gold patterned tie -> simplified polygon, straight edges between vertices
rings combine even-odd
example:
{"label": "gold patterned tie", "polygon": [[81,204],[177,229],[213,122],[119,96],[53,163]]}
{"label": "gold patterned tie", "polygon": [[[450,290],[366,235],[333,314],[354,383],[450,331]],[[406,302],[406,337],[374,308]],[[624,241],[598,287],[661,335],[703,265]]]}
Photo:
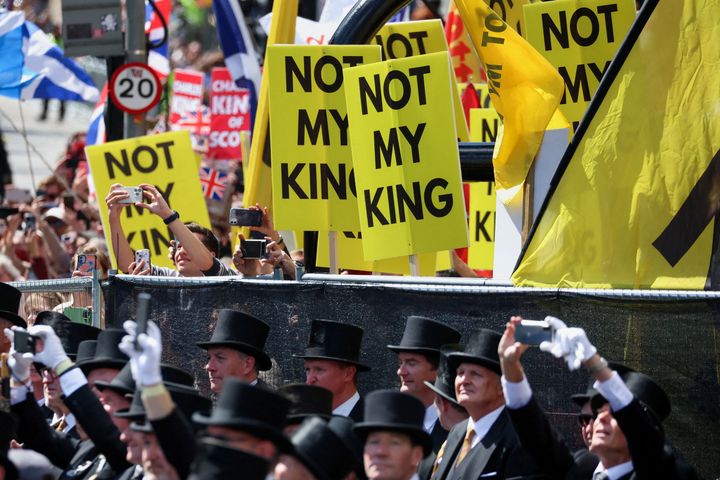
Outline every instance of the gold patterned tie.
{"label": "gold patterned tie", "polygon": [[58,432],[63,432],[66,426],[67,426],[67,422],[65,419],[65,417],[62,417],[55,427],[55,430]]}
{"label": "gold patterned tie", "polygon": [[460,451],[457,457],[456,465],[459,465],[467,455],[471,449],[472,441],[475,436],[474,423],[472,419],[468,419],[468,425],[465,437]]}
{"label": "gold patterned tie", "polygon": [[434,462],[432,470],[431,477],[435,475],[438,469],[440,462],[442,461],[447,442],[448,441],[444,441],[439,449]]}

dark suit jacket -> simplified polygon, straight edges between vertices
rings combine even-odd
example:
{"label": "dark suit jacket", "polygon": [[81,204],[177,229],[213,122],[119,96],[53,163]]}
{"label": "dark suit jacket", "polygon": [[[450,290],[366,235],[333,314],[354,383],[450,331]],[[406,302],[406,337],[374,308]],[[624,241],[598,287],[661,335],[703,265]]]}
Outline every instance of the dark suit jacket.
{"label": "dark suit jacket", "polygon": [[350,418],[357,423],[361,422],[363,420],[364,412],[364,398],[361,396],[359,400],[350,412],[348,416]]}
{"label": "dark suit jacket", "polygon": [[522,448],[514,431],[505,408],[487,433],[476,446],[472,448],[463,461],[456,468],[455,463],[466,433],[468,419],[454,426],[448,435],[447,441],[443,458],[433,479],[440,480],[454,480],[477,479],[481,477],[485,479],[535,479],[548,478],[540,473],[539,469]]}
{"label": "dark suit jacket", "polygon": [[170,414],[162,419],[152,420],[151,423],[160,445],[168,462],[173,466],[181,479],[187,477],[190,472],[190,467],[196,455],[196,445],[194,431],[188,419],[175,407]]}

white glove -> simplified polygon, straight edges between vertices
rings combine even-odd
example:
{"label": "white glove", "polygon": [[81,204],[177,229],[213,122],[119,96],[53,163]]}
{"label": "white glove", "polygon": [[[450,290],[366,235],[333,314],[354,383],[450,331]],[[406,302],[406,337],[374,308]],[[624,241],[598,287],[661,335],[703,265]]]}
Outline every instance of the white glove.
{"label": "white glove", "polygon": [[577,370],[583,363],[591,358],[597,353],[597,349],[590,343],[584,330],[580,328],[569,328],[560,320],[556,318],[547,316],[545,320],[549,323],[555,332],[553,342],[543,342],[539,345],[540,350],[548,352],[559,358],[564,358],[570,370]]}
{"label": "white glove", "polygon": [[40,337],[43,341],[44,346],[41,352],[35,353],[34,357],[34,361],[39,362],[54,370],[63,362],[69,359],[63,347],[59,338],[51,326],[44,325],[30,326],[28,332],[32,335]]}
{"label": "white glove", "polygon": [[12,329],[4,329],[4,334],[11,344],[8,361],[8,365],[12,372],[14,378],[19,382],[24,384],[29,380],[30,374],[30,369],[32,364],[33,354],[31,353],[19,353],[15,351],[14,342],[14,331],[26,331],[22,328],[17,326],[13,326]]}
{"label": "white glove", "polygon": [[159,329],[154,322],[148,320],[147,330],[148,334],[140,334],[137,338],[140,349],[136,351],[135,347],[136,331],[137,325],[135,321],[128,320],[124,322],[123,326],[128,334],[124,336],[118,348],[130,358],[131,371],[133,378],[137,385],[144,386],[156,385],[162,382],[162,377],[160,363],[162,352],[161,334]]}

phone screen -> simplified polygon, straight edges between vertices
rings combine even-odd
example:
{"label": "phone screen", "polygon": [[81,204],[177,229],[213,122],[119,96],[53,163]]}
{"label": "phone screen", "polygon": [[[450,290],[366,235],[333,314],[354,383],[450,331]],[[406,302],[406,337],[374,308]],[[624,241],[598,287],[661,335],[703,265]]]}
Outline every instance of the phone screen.
{"label": "phone screen", "polygon": [[83,274],[91,275],[95,269],[96,265],[96,256],[89,254],[81,254],[77,255],[76,270]]}

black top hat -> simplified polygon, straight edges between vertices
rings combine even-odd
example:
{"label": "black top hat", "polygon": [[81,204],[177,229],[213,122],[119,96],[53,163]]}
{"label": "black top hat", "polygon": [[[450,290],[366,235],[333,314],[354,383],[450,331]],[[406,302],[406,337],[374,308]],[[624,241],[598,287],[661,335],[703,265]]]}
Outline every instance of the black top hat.
{"label": "black top hat", "polygon": [[93,369],[104,368],[114,368],[120,370],[127,363],[128,358],[124,353],[119,350],[119,344],[121,340],[126,333],[124,330],[116,329],[108,329],[100,332],[97,338],[97,345],[94,356],[90,359],[77,362],[77,366],[86,374]]}
{"label": "black top hat", "polygon": [[[629,371],[624,374],[619,374],[628,388],[633,394],[647,409],[655,418],[659,422],[664,421],[669,415],[671,411],[671,406],[669,398],[663,389],[653,380],[648,376],[639,372],[633,371]],[[599,409],[606,401],[599,393],[591,398],[591,405],[594,410]]]}
{"label": "black top hat", "polygon": [[462,352],[453,352],[448,355],[448,365],[452,368],[457,368],[459,364],[466,362],[480,365],[500,375],[501,371],[498,353],[498,346],[501,338],[500,334],[494,331],[486,329],[481,329],[471,333]]}
{"label": "black top hat", "polygon": [[21,291],[6,283],[0,282],[0,317],[8,320],[15,325],[23,328],[27,328],[27,322],[17,314],[20,307]]}
{"label": "black top hat", "polygon": [[426,386],[445,399],[460,407],[460,404],[457,402],[454,383],[456,374],[456,367],[450,367],[448,360],[448,355],[461,349],[460,345],[456,345],[452,347],[446,344],[441,351],[436,379],[434,383],[427,381],[423,382]]}
{"label": "black top hat", "polygon": [[293,454],[314,476],[318,480],[332,480],[343,479],[353,470],[355,459],[353,452],[331,428],[322,420],[318,417],[310,417],[305,420],[297,431],[293,433],[291,440],[294,449]]}
{"label": "black top hat", "polygon": [[396,431],[409,435],[414,442],[419,444],[423,447],[424,455],[428,455],[432,448],[432,443],[430,435],[423,428],[425,408],[421,401],[411,395],[392,390],[377,390],[367,395],[365,399],[363,422],[356,424],[354,428],[355,432],[364,440],[371,431]]}
{"label": "black top hat", "polygon": [[354,431],[355,422],[351,418],[342,416],[334,415],[328,422],[329,427],[343,442],[353,453],[353,463],[352,467],[359,479],[366,479],[363,462],[363,444],[358,436]]}
{"label": "black top hat", "polygon": [[192,417],[193,421],[208,426],[222,426],[236,429],[247,432],[255,436],[271,440],[282,451],[287,451],[290,447],[289,441],[283,434],[283,430],[287,413],[290,406],[290,401],[282,395],[265,389],[250,385],[236,378],[229,378],[224,381],[223,389],[219,395],[217,402],[210,417],[196,412]]}
{"label": "black top hat", "polygon": [[[166,388],[170,394],[175,406],[182,415],[189,421],[195,412],[209,413],[212,407],[212,402],[209,398],[202,396],[198,390],[193,387],[182,385],[165,383]],[[141,400],[140,405],[136,406],[134,410],[132,403],[129,410],[124,415],[116,415],[122,418],[132,418],[136,420],[141,420],[145,415],[144,407]],[[146,432],[153,432],[152,426],[148,421],[143,424],[133,424],[132,428],[137,431]],[[139,390],[133,397],[133,404],[135,401],[135,396],[140,396]],[[141,413],[142,417],[138,418]]]}
{"label": "black top hat", "polygon": [[[581,394],[575,394],[571,396],[571,400],[577,405],[581,407],[586,403],[592,399],[595,395],[598,395],[598,391],[593,388],[594,380],[591,380],[585,392]],[[618,372],[622,376],[627,373],[635,370],[623,364],[615,362],[608,362],[609,367],[613,370]]]}
{"label": "black top hat", "polygon": [[73,322],[67,317],[59,312],[43,311],[38,314],[36,319],[33,325],[46,325],[52,327],[56,334],[59,338],[64,349],[70,359],[75,360],[80,342],[88,340],[96,340],[101,331],[100,329],[84,324]]}
{"label": "black top hat", "polygon": [[309,342],[303,355],[293,355],[298,358],[309,359],[324,359],[340,361],[355,365],[359,371],[370,371],[369,367],[359,361],[363,329],[355,325],[327,320],[312,320]]}
{"label": "black top hat", "polygon": [[422,353],[437,358],[442,346],[446,344],[455,344],[459,342],[461,337],[461,333],[449,326],[425,317],[417,316],[409,316],[407,320],[403,336],[398,345],[387,345],[389,349],[396,352],[400,352],[404,351]]}
{"label": "black top hat", "polygon": [[217,324],[209,341],[196,343],[200,347],[206,349],[213,346],[222,346],[236,349],[256,358],[258,370],[263,371],[270,370],[272,366],[270,358],[264,351],[265,344],[270,328],[266,323],[246,313],[222,308],[219,313]]}
{"label": "black top hat", "polygon": [[296,383],[282,386],[276,391],[284,396],[291,402],[286,421],[286,425],[297,424],[301,422],[306,418],[312,416],[318,416],[328,420],[332,414],[332,392],[320,386]]}
{"label": "black top hat", "polygon": [[211,480],[235,478],[241,477],[245,480],[265,480],[270,464],[268,460],[248,452],[230,447],[228,443],[218,439],[206,437],[200,440],[198,456],[193,468],[193,473],[189,478],[196,480]]}
{"label": "black top hat", "polygon": [[[116,392],[122,395],[131,394],[135,391],[136,386],[132,376],[130,363],[128,362],[110,382],[100,380],[95,382],[95,387],[101,391],[108,389]],[[194,384],[194,378],[191,373],[176,367],[165,364],[161,364],[161,375],[164,382],[192,387]]]}
{"label": "black top hat", "polygon": [[120,409],[113,413],[114,416],[127,419],[133,422],[139,422],[144,421],[146,413],[144,407],[141,396],[141,390],[136,390],[133,395],[130,407],[126,409]]}
{"label": "black top hat", "polygon": [[97,340],[83,340],[78,345],[76,357],[76,363],[78,364],[82,362],[88,361],[93,359],[97,346]]}

